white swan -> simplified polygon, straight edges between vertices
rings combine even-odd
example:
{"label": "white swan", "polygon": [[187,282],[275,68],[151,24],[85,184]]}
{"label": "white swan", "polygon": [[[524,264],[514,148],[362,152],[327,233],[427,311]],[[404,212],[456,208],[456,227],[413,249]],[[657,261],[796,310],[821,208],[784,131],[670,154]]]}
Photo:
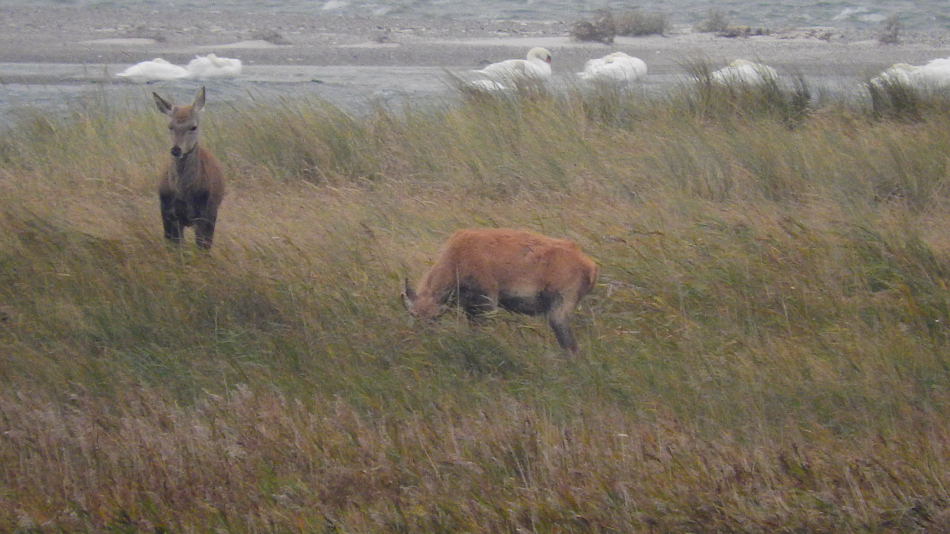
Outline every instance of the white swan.
{"label": "white swan", "polygon": [[876,85],[880,85],[890,83],[898,83],[904,85],[912,85],[911,79],[914,71],[921,67],[903,63],[896,63],[871,80]]}
{"label": "white swan", "polygon": [[622,52],[615,52],[606,56],[587,61],[582,72],[576,74],[585,81],[615,83],[629,83],[647,75],[647,64],[642,60]]}
{"label": "white swan", "polygon": [[155,59],[138,63],[129,67],[116,75],[120,77],[125,77],[137,82],[142,82],[156,80],[169,80],[185,78],[189,75],[188,70],[183,67],[172,64],[161,58],[155,58]]}
{"label": "white swan", "polygon": [[950,87],[950,57],[934,59],[922,66],[918,66],[901,63],[894,64],[872,80],[874,84],[879,85],[887,83],[899,83],[904,85],[922,88],[945,88]]}
{"label": "white swan", "polygon": [[500,84],[505,87],[510,86],[516,86],[521,83],[530,82],[544,82],[550,78],[552,55],[546,48],[536,47],[529,50],[526,59],[511,59],[489,65],[474,72]]}
{"label": "white swan", "polygon": [[715,83],[726,85],[733,84],[762,85],[770,81],[774,81],[778,79],[778,74],[773,68],[763,64],[753,62],[743,59],[736,59],[728,66],[711,73],[711,80]]}
{"label": "white swan", "polygon": [[212,53],[205,56],[197,56],[189,62],[186,67],[175,65],[162,58],[157,58],[135,64],[116,75],[128,78],[136,82],[182,79],[205,79],[215,77],[231,77],[240,75],[242,68],[242,62],[238,59],[219,57]]}
{"label": "white swan", "polygon": [[197,56],[189,62],[185,68],[188,72],[190,78],[203,79],[214,77],[231,77],[240,75],[242,70],[242,63],[240,59],[236,59],[219,57],[212,53],[205,56]]}
{"label": "white swan", "polygon": [[498,81],[487,79],[477,79],[468,83],[468,87],[473,90],[480,92],[493,93],[501,93],[509,91],[511,89]]}

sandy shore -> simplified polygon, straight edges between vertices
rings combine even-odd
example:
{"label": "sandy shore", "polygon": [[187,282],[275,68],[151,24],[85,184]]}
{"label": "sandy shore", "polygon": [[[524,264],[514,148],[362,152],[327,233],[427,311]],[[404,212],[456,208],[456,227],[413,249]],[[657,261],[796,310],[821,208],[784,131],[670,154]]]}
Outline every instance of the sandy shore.
{"label": "sandy shore", "polygon": [[[541,22],[424,20],[372,17],[347,17],[335,14],[304,15],[271,11],[250,13],[228,12],[206,8],[196,11],[159,11],[143,6],[105,6],[81,8],[65,6],[40,8],[13,7],[0,10],[0,82],[9,87],[7,109],[30,99],[24,87],[44,85],[54,103],[61,94],[48,89],[50,83],[129,83],[114,77],[124,66],[159,57],[182,65],[197,55],[212,53],[241,59],[245,67],[242,78],[264,84],[280,76],[331,83],[343,98],[401,91],[413,97],[445,89],[444,70],[463,72],[500,59],[521,57],[530,46],[545,46],[553,52],[555,77],[567,79],[589,59],[617,50],[643,58],[649,66],[648,86],[659,87],[683,76],[683,63],[694,58],[706,58],[715,68],[739,57],[761,60],[784,72],[804,75],[814,86],[853,85],[897,62],[921,64],[934,58],[950,56],[950,36],[940,33],[912,34],[906,31],[900,44],[883,46],[873,36],[828,29],[774,30],[770,35],[746,38],[726,38],[692,32],[689,28],[675,28],[666,35],[637,38],[619,38],[611,45],[571,41],[568,35],[572,21]],[[374,68],[381,68],[374,82]]]}
{"label": "sandy shore", "polygon": [[[881,46],[871,35],[846,34],[840,31],[777,30],[770,36],[732,39],[674,29],[668,37],[620,38],[614,45],[573,42],[567,37],[571,21],[531,22],[527,23],[342,17],[338,15],[304,16],[292,13],[235,13],[207,9],[197,12],[161,12],[143,7],[100,6],[92,7],[4,8],[0,13],[0,62],[103,63],[132,63],[161,56],[171,61],[186,61],[196,54],[214,51],[241,57],[245,64],[370,65],[393,66],[473,67],[505,57],[516,57],[521,49],[534,44],[550,47],[558,60],[556,66],[570,70],[579,68],[586,59],[616,48],[640,56],[660,71],[679,64],[683,58],[701,54],[716,62],[751,56],[783,66],[835,68],[885,67],[897,61],[913,63],[950,55],[950,34],[906,34],[902,44]],[[829,34],[828,41],[815,36]]]}

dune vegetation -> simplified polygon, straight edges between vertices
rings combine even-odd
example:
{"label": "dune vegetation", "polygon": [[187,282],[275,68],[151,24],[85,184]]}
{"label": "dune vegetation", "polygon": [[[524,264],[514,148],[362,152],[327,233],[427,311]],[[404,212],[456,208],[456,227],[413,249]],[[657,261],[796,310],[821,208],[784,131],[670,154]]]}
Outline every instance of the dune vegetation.
{"label": "dune vegetation", "polygon": [[[873,102],[819,101],[806,89],[724,87],[702,82],[657,99],[610,90],[461,98],[456,103],[347,113],[322,101],[294,99],[239,108],[208,99],[203,141],[225,165],[229,180],[212,251],[163,243],[155,183],[168,151],[164,120],[143,88],[141,108],[130,111],[102,103],[65,116],[26,114],[0,140],[0,532],[934,532],[950,523],[950,112],[946,97],[879,89]],[[572,320],[583,355],[565,359],[544,320],[500,312],[476,327],[451,311],[434,325],[413,323],[398,298],[404,276],[417,280],[454,229],[493,226],[525,228],[577,241],[602,267],[599,283]]]}

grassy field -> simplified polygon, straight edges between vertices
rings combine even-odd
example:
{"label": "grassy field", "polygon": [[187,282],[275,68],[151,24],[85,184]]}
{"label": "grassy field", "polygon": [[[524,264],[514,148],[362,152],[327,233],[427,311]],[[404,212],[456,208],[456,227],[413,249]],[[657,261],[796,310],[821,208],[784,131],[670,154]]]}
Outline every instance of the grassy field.
{"label": "grassy field", "polygon": [[[946,99],[879,93],[869,104],[809,100],[806,90],[716,88],[708,83],[654,100],[609,91],[462,100],[454,105],[348,114],[323,102],[294,100],[240,109],[209,99],[204,139],[228,170],[229,183],[212,252],[163,244],[155,182],[168,151],[164,122],[144,88],[140,109],[130,113],[103,104],[63,118],[40,114],[25,117],[0,140],[0,532],[938,532],[950,523],[950,111]],[[476,328],[453,312],[434,325],[414,324],[399,302],[402,278],[417,279],[431,263],[441,242],[458,227],[523,227],[576,241],[601,265],[601,280],[573,318],[583,357],[564,359],[543,319],[501,313]]]}

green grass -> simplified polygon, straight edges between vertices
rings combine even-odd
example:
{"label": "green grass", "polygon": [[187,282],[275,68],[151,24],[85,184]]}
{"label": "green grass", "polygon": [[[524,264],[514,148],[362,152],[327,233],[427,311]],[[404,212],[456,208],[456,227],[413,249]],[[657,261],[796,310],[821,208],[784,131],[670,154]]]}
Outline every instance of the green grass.
{"label": "green grass", "polygon": [[[935,532],[948,521],[948,348],[950,344],[949,113],[937,104],[909,120],[846,104],[804,105],[797,90],[697,87],[661,99],[605,92],[466,99],[449,106],[349,114],[323,102],[299,100],[232,110],[209,101],[204,142],[225,162],[230,182],[212,252],[163,244],[154,181],[167,153],[163,124],[144,91],[141,112],[83,110],[65,118],[34,114],[0,142],[0,531],[189,532],[723,532]],[[434,325],[415,324],[400,306],[402,277],[419,277],[451,231],[470,226],[518,226],[576,240],[602,266],[601,280],[573,319],[584,357],[565,360],[543,320],[501,312],[476,328],[451,312]]]}

